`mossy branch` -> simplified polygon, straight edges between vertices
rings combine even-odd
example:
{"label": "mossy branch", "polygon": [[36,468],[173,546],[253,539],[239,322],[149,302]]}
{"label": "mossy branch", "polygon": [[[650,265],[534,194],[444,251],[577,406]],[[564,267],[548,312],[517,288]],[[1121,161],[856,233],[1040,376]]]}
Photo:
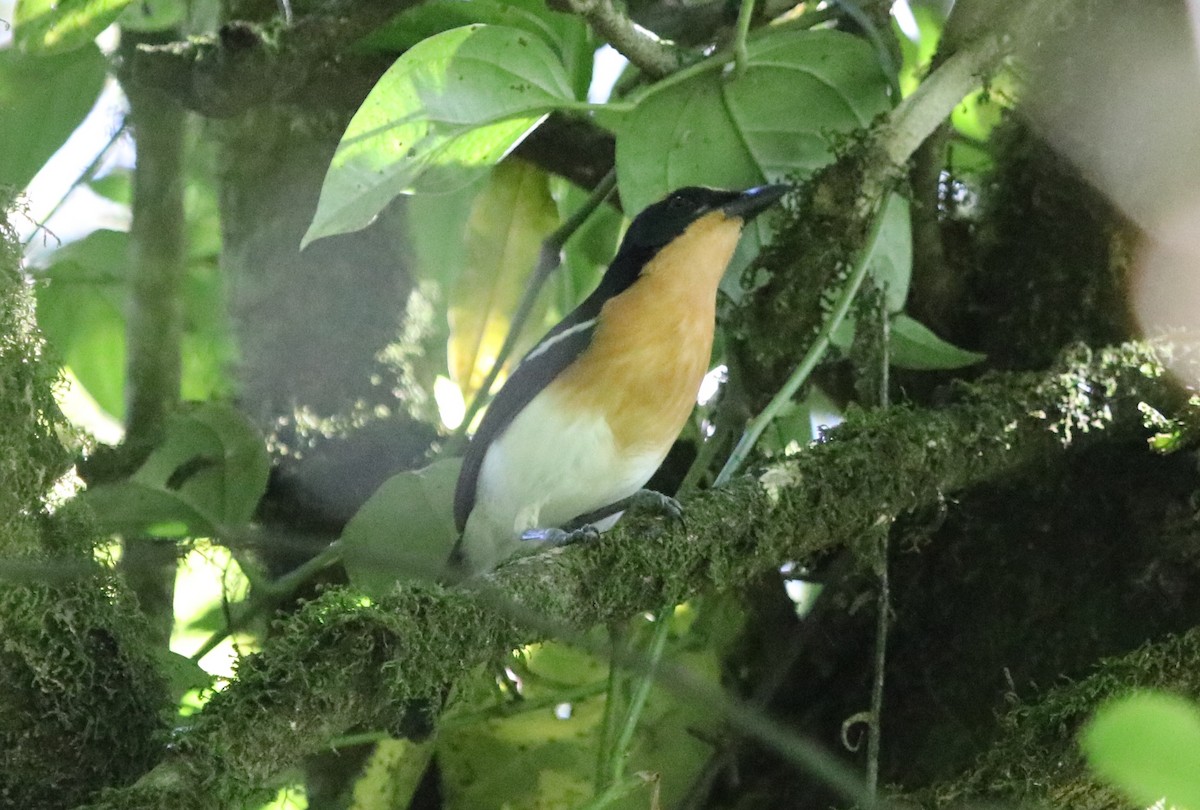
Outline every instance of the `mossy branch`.
{"label": "mossy branch", "polygon": [[1200,699],[1200,628],[1144,645],[1125,655],[1101,660],[1090,677],[1048,691],[1035,703],[1017,705],[1000,719],[1001,738],[978,758],[973,768],[956,781],[939,783],[908,798],[925,808],[960,807],[966,802],[996,800],[1032,807],[1087,807],[1096,810],[1123,810],[1132,804],[1109,786],[1097,780],[1086,765],[1075,733],[1103,703],[1139,689],[1158,689]]}
{"label": "mossy branch", "polygon": [[321,13],[297,18],[289,24],[280,19],[262,24],[246,21],[227,22],[215,36],[201,36],[159,45],[143,45],[124,57],[123,71],[131,81],[163,90],[188,109],[210,117],[231,117],[266,102],[290,98],[310,83],[315,73],[332,71],[347,60],[339,57],[350,45],[407,8],[418,5],[421,0],[368,0],[328,4]]}
{"label": "mossy branch", "polygon": [[760,479],[743,477],[689,501],[686,528],[634,519],[598,542],[513,561],[486,578],[487,590],[408,584],[378,603],[366,604],[351,590],[333,590],[282,623],[262,652],[241,662],[235,682],[215,696],[163,762],[132,787],[107,793],[95,808],[213,807],[239,798],[355,726],[401,731],[413,700],[438,699],[449,682],[512,648],[548,637],[550,628],[593,626],[687,598],[705,590],[736,588],[785,561],[809,562],[828,551],[857,544],[868,530],[963,489],[1010,479],[1029,466],[1099,442],[1122,442],[1146,434],[1137,405],[1146,401],[1165,414],[1176,413],[1179,398],[1164,378],[1161,350],[1136,344],[1099,351],[1075,350],[1049,373],[996,375],[977,385],[961,387],[956,403],[943,408],[856,411],[823,442],[769,469]]}

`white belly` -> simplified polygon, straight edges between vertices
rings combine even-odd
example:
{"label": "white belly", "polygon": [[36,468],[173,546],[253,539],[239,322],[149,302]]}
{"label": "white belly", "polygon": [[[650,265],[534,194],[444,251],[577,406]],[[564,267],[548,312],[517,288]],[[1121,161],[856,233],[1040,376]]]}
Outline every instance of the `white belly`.
{"label": "white belly", "polygon": [[464,533],[464,550],[472,568],[479,570],[489,568],[517,552],[521,534],[529,529],[559,527],[579,516],[621,500],[637,492],[655,472],[670,448],[649,448],[640,453],[619,452],[611,429],[601,412],[579,413],[577,409],[567,410],[557,403],[551,388],[537,395],[488,449],[479,476],[475,502]]}

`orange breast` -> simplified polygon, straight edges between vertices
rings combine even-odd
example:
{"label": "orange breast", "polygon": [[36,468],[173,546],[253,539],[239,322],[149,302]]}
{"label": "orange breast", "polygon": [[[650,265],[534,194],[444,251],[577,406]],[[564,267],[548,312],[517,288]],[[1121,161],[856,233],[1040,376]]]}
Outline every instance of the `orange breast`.
{"label": "orange breast", "polygon": [[694,406],[697,392],[710,360],[714,326],[716,289],[740,237],[741,220],[715,211],[702,218],[658,254],[629,289],[604,304],[592,344],[572,367],[552,384],[569,406],[602,411],[622,449],[637,452],[666,452],[683,427]]}

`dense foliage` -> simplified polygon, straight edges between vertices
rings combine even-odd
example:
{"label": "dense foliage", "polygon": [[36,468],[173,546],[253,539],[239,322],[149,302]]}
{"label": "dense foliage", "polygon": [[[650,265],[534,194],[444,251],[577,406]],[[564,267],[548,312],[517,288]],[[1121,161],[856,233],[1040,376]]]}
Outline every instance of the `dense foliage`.
{"label": "dense foliage", "polygon": [[[231,0],[13,0],[0,10],[0,191],[0,454],[0,807],[28,808],[947,807],[1200,807],[1200,681],[1195,365],[1188,339],[1198,286],[1195,9],[1176,2],[844,2],[596,0]],[[770,181],[793,184],[784,206],[749,227],[719,294],[717,340],[700,405],[651,485],[683,500],[683,521],[633,513],[598,541],[519,558],[478,579],[454,583],[446,570],[458,458],[490,397],[525,350],[595,287],[632,215],[681,185],[745,188]]]}

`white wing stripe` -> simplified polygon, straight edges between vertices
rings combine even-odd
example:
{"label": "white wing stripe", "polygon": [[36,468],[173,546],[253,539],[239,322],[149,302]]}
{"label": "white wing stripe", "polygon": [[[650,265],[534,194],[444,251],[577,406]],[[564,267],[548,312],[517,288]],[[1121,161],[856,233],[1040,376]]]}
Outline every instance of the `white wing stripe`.
{"label": "white wing stripe", "polygon": [[575,325],[544,341],[538,345],[524,358],[522,362],[527,362],[532,360],[544,353],[552,346],[564,339],[574,334],[591,328],[596,323],[596,319],[594,318]]}

